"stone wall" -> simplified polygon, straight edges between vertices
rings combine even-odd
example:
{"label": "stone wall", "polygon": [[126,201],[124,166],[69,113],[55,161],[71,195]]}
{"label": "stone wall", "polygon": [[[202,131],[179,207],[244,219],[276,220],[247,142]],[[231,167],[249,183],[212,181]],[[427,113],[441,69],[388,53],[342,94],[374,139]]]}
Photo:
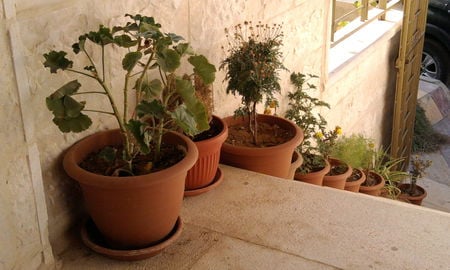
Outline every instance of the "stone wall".
{"label": "stone wall", "polygon": [[[1,171],[0,192],[0,227],[4,233],[0,237],[2,247],[17,247],[0,251],[0,268],[9,269],[15,267],[21,268],[20,262],[29,261],[41,252],[49,259],[48,240],[56,256],[68,247],[73,235],[72,230],[79,223],[83,209],[78,188],[65,174],[61,167],[61,158],[64,150],[81,138],[98,130],[115,127],[114,120],[104,116],[92,115],[94,123],[91,129],[80,134],[61,134],[56,126],[51,123],[51,114],[45,107],[45,97],[72,77],[65,74],[51,74],[43,68],[43,54],[52,49],[69,51],[79,35],[91,30],[96,30],[100,23],[109,26],[123,22],[125,13],[138,13],[156,18],[167,32],[174,32],[185,37],[199,53],[204,54],[218,67],[225,55],[221,47],[227,43],[223,29],[248,20],[284,24],[285,37],[283,50],[285,66],[290,70],[316,74],[325,79],[329,30],[328,23],[330,0],[307,1],[303,0],[272,1],[268,0],[235,0],[231,1],[213,0],[169,0],[163,1],[137,0],[129,1],[53,0],[2,0],[0,7],[0,64],[2,71],[0,82],[4,90],[0,92],[2,131],[0,138],[4,140],[2,162],[7,169]],[[215,114],[222,116],[230,115],[239,104],[241,99],[225,94],[224,72],[219,72],[213,86],[215,99]],[[107,73],[112,86],[122,85],[120,57],[109,51],[110,58]],[[380,93],[366,110],[379,112],[378,102],[386,103],[382,96],[387,86],[381,83],[368,91]],[[355,102],[348,102],[337,98],[332,98],[333,110],[343,113],[355,106]],[[281,113],[286,109],[289,71],[282,73]],[[351,130],[361,118],[361,114],[346,114],[344,126]],[[342,96],[340,91],[323,89],[326,84],[323,78],[319,83],[323,99],[329,99],[328,95]],[[382,118],[376,117],[366,127],[376,132],[383,125]],[[371,59],[376,60],[392,53],[386,49],[371,51]],[[348,72],[344,77],[349,92],[353,87],[352,72]],[[107,106],[106,100],[99,99],[88,106]],[[360,62],[358,69],[363,74],[369,64]],[[330,112],[331,123],[340,122]],[[89,87],[95,85],[81,79],[82,84]],[[116,94],[120,100],[120,89]],[[340,88],[338,83],[331,87]],[[387,75],[383,73],[379,78]]]}

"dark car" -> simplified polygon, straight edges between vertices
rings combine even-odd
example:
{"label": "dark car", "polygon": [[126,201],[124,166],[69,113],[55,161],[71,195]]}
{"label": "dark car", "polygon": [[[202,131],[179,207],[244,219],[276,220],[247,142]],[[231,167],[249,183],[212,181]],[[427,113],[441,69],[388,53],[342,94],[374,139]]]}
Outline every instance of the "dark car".
{"label": "dark car", "polygon": [[421,75],[440,80],[445,83],[450,83],[450,66],[449,62],[450,48],[450,0],[429,0],[426,30],[422,60]]}

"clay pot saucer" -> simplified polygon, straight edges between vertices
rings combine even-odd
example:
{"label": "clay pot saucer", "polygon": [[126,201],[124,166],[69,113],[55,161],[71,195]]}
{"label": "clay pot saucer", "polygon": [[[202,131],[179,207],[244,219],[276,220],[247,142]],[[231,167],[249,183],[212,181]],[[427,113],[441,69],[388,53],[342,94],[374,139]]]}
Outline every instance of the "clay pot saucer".
{"label": "clay pot saucer", "polygon": [[208,185],[204,187],[196,189],[189,190],[185,190],[184,193],[184,195],[185,197],[190,196],[194,196],[199,195],[206,192],[211,190],[215,188],[220,185],[223,179],[223,173],[221,169],[219,168],[218,167],[214,178],[212,182]]}
{"label": "clay pot saucer", "polygon": [[85,221],[82,228],[81,233],[81,237],[84,244],[91,249],[96,252],[103,255],[113,259],[128,261],[140,260],[148,258],[157,255],[174,242],[181,234],[183,226],[183,222],[179,216],[174,227],[170,234],[161,242],[157,244],[153,245],[140,249],[123,250],[115,249],[108,247],[104,240],[102,236],[96,227],[94,223],[90,218]]}

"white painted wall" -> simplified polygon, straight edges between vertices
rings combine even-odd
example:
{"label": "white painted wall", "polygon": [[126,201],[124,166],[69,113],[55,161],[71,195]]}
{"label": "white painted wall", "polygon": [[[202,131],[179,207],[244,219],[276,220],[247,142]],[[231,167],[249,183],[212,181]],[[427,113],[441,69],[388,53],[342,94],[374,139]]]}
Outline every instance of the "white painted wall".
{"label": "white painted wall", "polygon": [[[221,46],[227,44],[223,30],[245,20],[284,23],[284,64],[290,70],[321,75],[322,97],[332,104],[331,123],[341,123],[350,130],[356,126],[356,122],[363,116],[359,113],[354,115],[347,113],[356,104],[339,99],[342,93],[358,96],[353,85],[360,84],[350,70],[342,75],[346,87],[341,87],[338,82],[323,90],[326,82],[330,0],[285,0],[281,1],[263,0],[136,0],[122,1],[86,0],[1,0],[0,11],[0,65],[2,73],[0,77],[0,103],[2,130],[0,137],[3,141],[1,161],[4,169],[0,171],[0,248],[0,269],[31,269],[42,261],[52,262],[50,244],[54,254],[58,254],[68,247],[82,212],[80,193],[75,184],[64,173],[61,167],[62,152],[77,140],[97,130],[115,127],[114,119],[92,115],[95,123],[91,129],[81,134],[62,134],[51,122],[52,115],[45,107],[45,97],[69,79],[66,75],[51,75],[42,65],[43,59],[42,54],[52,49],[71,51],[71,46],[80,34],[97,28],[100,23],[110,26],[122,21],[125,13],[139,13],[156,18],[167,32],[175,32],[189,40],[197,51],[204,54],[218,67],[224,56]],[[225,95],[224,72],[219,72],[214,86],[215,104],[215,113],[220,116],[230,115],[239,104],[240,98]],[[382,114],[377,102],[383,102],[382,93],[393,86],[387,86],[385,73],[378,76],[379,83],[373,86],[380,93],[367,110],[375,115]],[[119,57],[114,55],[110,63],[117,64],[108,68],[112,84],[121,86]],[[368,58],[373,61],[393,54],[387,50],[372,49]],[[282,74],[283,86],[281,113],[286,109],[286,99],[288,72]],[[366,124],[376,135],[380,132],[378,128],[384,123],[379,116],[373,116],[375,122]],[[359,73],[364,73],[370,64],[362,61],[357,65]],[[107,105],[100,99],[95,105]],[[371,87],[366,96],[373,92]]]}

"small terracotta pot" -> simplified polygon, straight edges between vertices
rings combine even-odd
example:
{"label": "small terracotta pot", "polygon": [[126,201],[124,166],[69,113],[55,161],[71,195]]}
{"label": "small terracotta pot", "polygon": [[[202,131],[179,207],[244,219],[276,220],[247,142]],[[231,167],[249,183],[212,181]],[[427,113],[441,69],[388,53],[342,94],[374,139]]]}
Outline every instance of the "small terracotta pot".
{"label": "small terracotta pot", "polygon": [[323,177],[329,172],[330,168],[330,164],[326,159],[325,162],[325,167],[321,170],[315,172],[307,173],[308,174],[295,173],[294,179],[297,180],[307,183],[322,186],[323,182]]}
{"label": "small terracotta pot", "polygon": [[347,180],[345,184],[345,190],[352,192],[359,192],[360,187],[363,182],[365,181],[366,177],[363,171],[362,170],[353,168],[354,171],[359,171],[361,176],[358,180],[353,181],[349,181]]}
{"label": "small terracotta pot", "polygon": [[[279,145],[267,147],[252,147],[236,146],[225,142],[222,146],[221,151],[221,157],[220,162],[224,164],[261,173],[282,178],[288,178],[292,159],[292,156],[295,149],[303,140],[303,131],[294,123],[287,119],[271,115],[258,115],[257,121],[280,126],[280,127],[290,131],[295,135],[291,140]],[[228,126],[229,127],[233,125],[246,125],[246,123],[242,117],[236,117],[231,116],[223,119]]]}
{"label": "small terracotta pot", "polygon": [[408,201],[413,204],[417,205],[421,205],[423,200],[427,195],[427,194],[426,190],[422,187],[418,185],[416,185],[416,187],[422,194],[419,196],[411,196],[407,193],[403,192],[408,190],[409,190],[410,186],[410,184],[402,184],[397,187],[402,191],[402,192],[399,196],[400,199]]}
{"label": "small terracotta pot", "polygon": [[224,121],[220,118],[216,116],[213,116],[213,120],[215,124],[219,125],[222,131],[216,136],[205,140],[194,142],[197,147],[199,152],[199,156],[197,161],[193,167],[189,170],[187,174],[185,186],[185,190],[193,190],[205,187],[212,183],[217,172],[219,162],[220,158],[220,153],[221,147],[228,135],[228,128]]}
{"label": "small terracotta pot", "polygon": [[383,177],[377,173],[370,171],[369,174],[377,179],[377,184],[372,186],[368,186],[364,185],[366,183],[364,182],[362,183],[359,190],[361,192],[359,193],[364,193],[370,195],[376,196],[380,196],[383,186],[384,188],[385,181]]}
{"label": "small terracotta pot", "polygon": [[122,139],[121,132],[117,129],[108,131],[99,132],[85,138],[70,147],[64,157],[63,166],[68,175],[80,184],[88,212],[96,226],[110,247],[116,249],[139,249],[160,243],[173,229],[179,217],[183,199],[186,174],[196,161],[199,154],[194,143],[187,137],[181,134],[173,132],[166,133],[163,138],[164,143],[183,145],[187,150],[186,156],[176,164],[163,170],[145,175],[121,177],[106,176],[92,173],[81,168],[78,164],[87,157],[90,153],[98,151],[106,146],[121,145]]}
{"label": "small terracotta pot", "polygon": [[295,150],[292,156],[292,160],[291,165],[289,171],[288,179],[294,179],[295,173],[297,169],[298,168],[302,165],[303,161],[303,158],[301,154],[296,150]]}
{"label": "small terracotta pot", "polygon": [[344,164],[349,168],[342,174],[336,175],[325,175],[323,179],[323,186],[326,186],[338,189],[342,189],[343,190],[345,188],[346,180],[351,174],[352,172],[352,167],[340,160],[332,158],[329,158],[329,160],[331,167]]}

